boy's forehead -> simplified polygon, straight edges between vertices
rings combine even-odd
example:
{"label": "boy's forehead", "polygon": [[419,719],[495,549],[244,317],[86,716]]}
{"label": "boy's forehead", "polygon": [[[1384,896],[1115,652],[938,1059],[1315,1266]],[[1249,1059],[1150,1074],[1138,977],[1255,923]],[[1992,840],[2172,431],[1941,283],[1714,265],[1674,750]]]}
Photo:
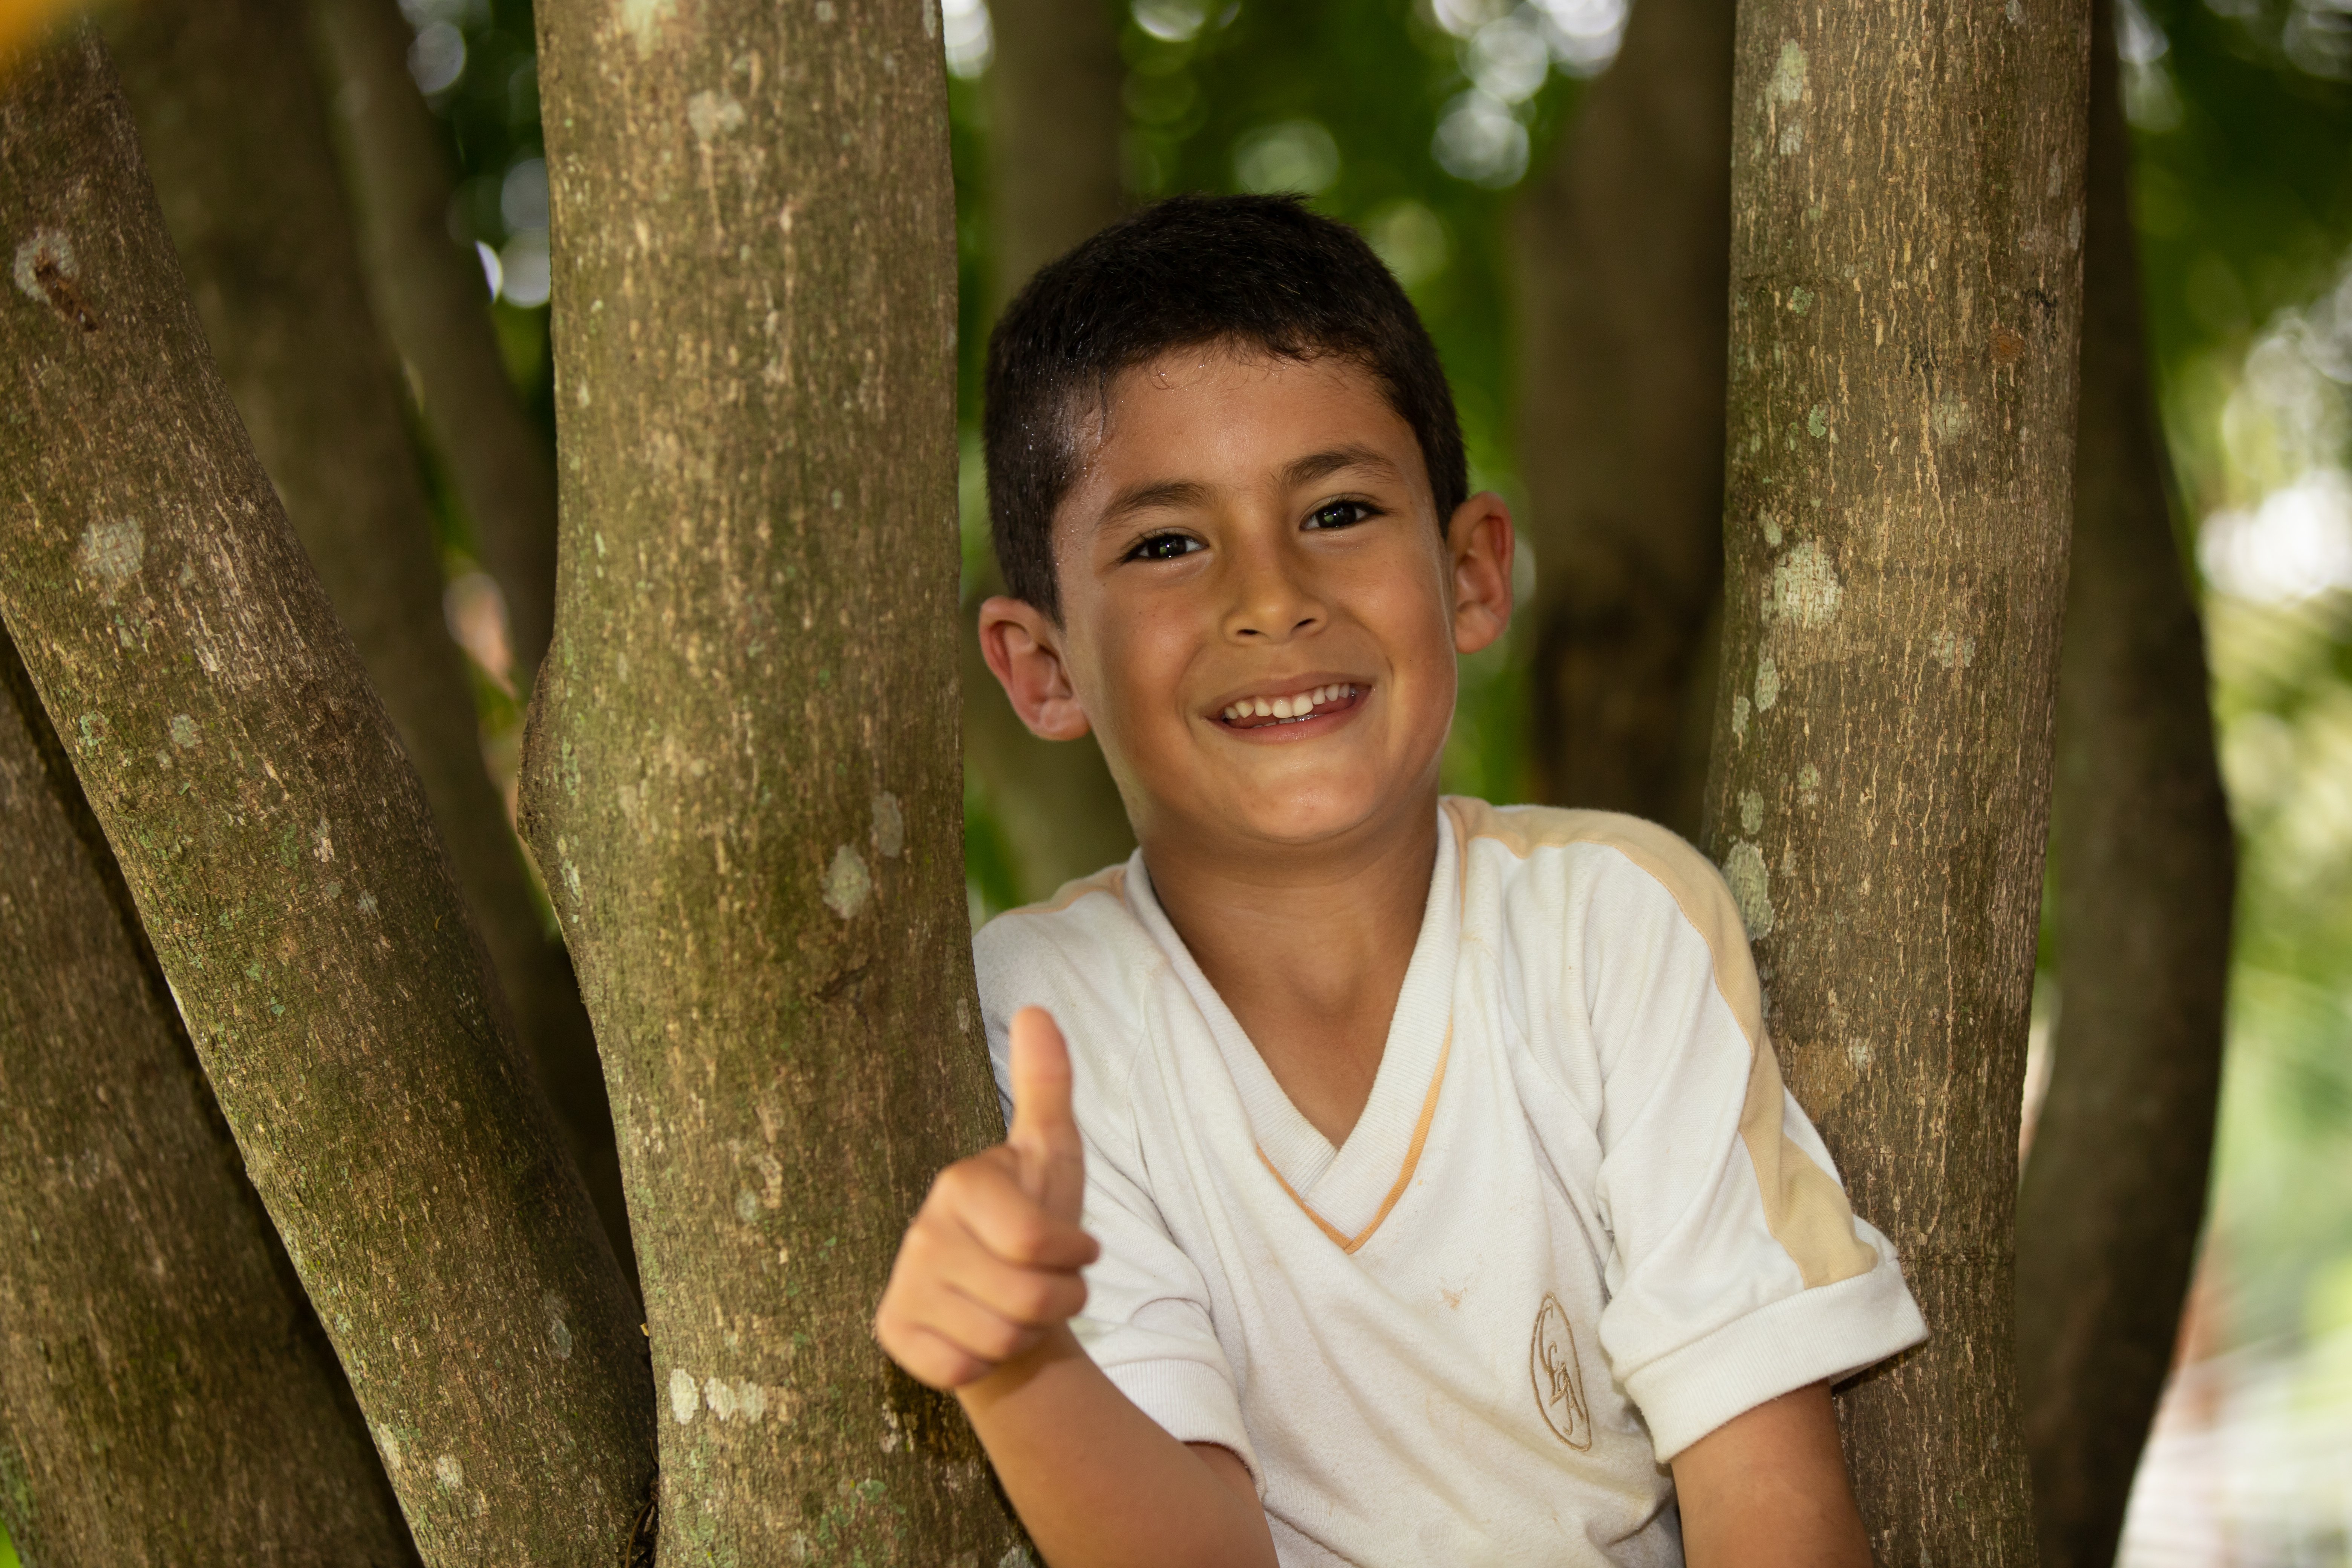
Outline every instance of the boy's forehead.
{"label": "boy's forehead", "polygon": [[1184,482],[1214,486],[1259,482],[1305,456],[1353,448],[1381,457],[1420,489],[1428,485],[1416,437],[1391,405],[1375,373],[1352,357],[1329,353],[1302,360],[1213,343],[1172,350],[1119,374],[1081,410],[1073,433],[1076,462],[1066,504],[1101,497],[1132,483]]}

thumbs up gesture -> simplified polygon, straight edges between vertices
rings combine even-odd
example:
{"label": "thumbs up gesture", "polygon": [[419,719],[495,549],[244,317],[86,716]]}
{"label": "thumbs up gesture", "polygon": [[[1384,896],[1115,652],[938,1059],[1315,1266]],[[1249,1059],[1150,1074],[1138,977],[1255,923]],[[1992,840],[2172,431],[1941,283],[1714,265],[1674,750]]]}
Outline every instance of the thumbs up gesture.
{"label": "thumbs up gesture", "polygon": [[1005,1142],[942,1170],[906,1233],[876,1317],[875,1334],[887,1354],[919,1382],[945,1391],[968,1384],[1029,1352],[1083,1308],[1087,1292],[1079,1271],[1097,1256],[1097,1245],[1079,1226],[1084,1194],[1084,1149],[1072,1110],[1072,1070],[1066,1044],[1050,1014],[1034,1006],[1017,1013],[1011,1024],[1011,1074],[1014,1112]]}

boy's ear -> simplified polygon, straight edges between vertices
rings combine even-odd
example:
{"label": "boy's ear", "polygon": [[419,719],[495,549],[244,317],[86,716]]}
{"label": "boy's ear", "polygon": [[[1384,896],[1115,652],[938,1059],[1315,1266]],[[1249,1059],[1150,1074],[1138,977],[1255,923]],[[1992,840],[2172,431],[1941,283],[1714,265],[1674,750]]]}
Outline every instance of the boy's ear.
{"label": "boy's ear", "polygon": [[1025,601],[999,595],[986,599],[980,609],[978,631],[982,655],[1024,724],[1042,739],[1058,741],[1075,740],[1089,732],[1089,721],[1076,696],[1060,651],[1060,630],[1045,614]]}
{"label": "boy's ear", "polygon": [[1514,527],[1506,503],[1494,492],[1481,492],[1467,499],[1451,518],[1446,538],[1452,568],[1454,642],[1459,654],[1472,654],[1489,647],[1507,629],[1513,606]]}

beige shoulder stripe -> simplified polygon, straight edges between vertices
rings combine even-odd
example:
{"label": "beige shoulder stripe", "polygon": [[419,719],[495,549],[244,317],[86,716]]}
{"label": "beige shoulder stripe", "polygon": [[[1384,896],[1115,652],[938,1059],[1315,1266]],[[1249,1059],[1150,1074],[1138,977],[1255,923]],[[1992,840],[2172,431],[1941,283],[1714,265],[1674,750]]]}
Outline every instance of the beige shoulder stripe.
{"label": "beige shoulder stripe", "polygon": [[1043,915],[1059,912],[1091,893],[1107,892],[1123,900],[1126,863],[1120,862],[1091,875],[1065,883],[1048,900],[1003,911],[1007,915]]}
{"label": "beige shoulder stripe", "polygon": [[1503,812],[1475,799],[1446,797],[1463,839],[1491,838],[1522,859],[1539,847],[1593,843],[1620,852],[1664,887],[1709,948],[1716,986],[1750,1045],[1751,1068],[1738,1129],[1757,1177],[1769,1230],[1795,1263],[1808,1289],[1866,1273],[1877,1265],[1876,1252],[1856,1234],[1848,1198],[1832,1177],[1786,1135],[1782,1128],[1783,1080],[1762,1024],[1760,991],[1737,909],[1718,877],[1685,868],[1696,855],[1668,829],[1636,818],[1608,812],[1538,808]]}

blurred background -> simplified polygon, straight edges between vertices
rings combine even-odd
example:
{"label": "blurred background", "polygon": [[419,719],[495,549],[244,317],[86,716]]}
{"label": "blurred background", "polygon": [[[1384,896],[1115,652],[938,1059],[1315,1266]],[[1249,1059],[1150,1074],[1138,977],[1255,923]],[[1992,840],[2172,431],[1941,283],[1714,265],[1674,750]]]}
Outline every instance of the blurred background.
{"label": "blurred background", "polygon": [[[2121,0],[2116,23],[2155,393],[2176,487],[2182,560],[2202,597],[2221,761],[2242,857],[2227,1052],[2209,1217],[2178,1360],[2134,1493],[2120,1560],[2127,1565],[2352,1564],[2352,0]],[[1720,363],[1721,254],[1692,263],[1722,220],[1710,186],[1696,191],[1698,245],[1678,247],[1645,201],[1577,171],[1599,136],[1719,137],[1729,40],[1654,30],[1639,84],[1612,84],[1630,18],[1621,0],[943,0],[961,268],[962,537],[966,610],[993,586],[976,428],[979,363],[993,313],[1035,266],[1133,203],[1180,191],[1297,191],[1364,232],[1416,300],[1445,358],[1465,426],[1474,479],[1539,522],[1556,452],[1535,405],[1580,407],[1532,359],[1577,310],[1621,338],[1688,339]],[[436,114],[455,174],[448,234],[476,257],[508,374],[551,444],[549,190],[540,140],[532,25],[526,0],[404,0],[410,74]],[[1125,852],[1125,826],[1091,750],[1028,742],[968,658],[967,874],[975,923]],[[1545,643],[1550,605],[1606,575],[1535,526],[1517,584],[1526,613],[1509,640],[1465,663],[1446,787],[1499,801],[1562,796],[1562,763],[1534,743],[1566,678]],[[522,716],[500,595],[465,511],[425,444],[454,634],[469,654],[486,754],[510,795]],[[1607,268],[1576,263],[1621,225],[1640,239],[1632,266],[1692,279],[1697,310],[1675,310],[1670,292],[1560,301]],[[1668,722],[1648,738],[1671,780],[1641,797],[1685,833],[1705,735]],[[2063,989],[2047,973],[2038,990],[2026,1132]],[[1703,664],[1674,673],[1685,709],[1706,710],[1713,680]],[[1697,568],[1675,601],[1696,626],[1714,580]],[[1720,458],[1718,404],[1684,422]],[[1579,132],[1614,87],[1614,121]]]}

